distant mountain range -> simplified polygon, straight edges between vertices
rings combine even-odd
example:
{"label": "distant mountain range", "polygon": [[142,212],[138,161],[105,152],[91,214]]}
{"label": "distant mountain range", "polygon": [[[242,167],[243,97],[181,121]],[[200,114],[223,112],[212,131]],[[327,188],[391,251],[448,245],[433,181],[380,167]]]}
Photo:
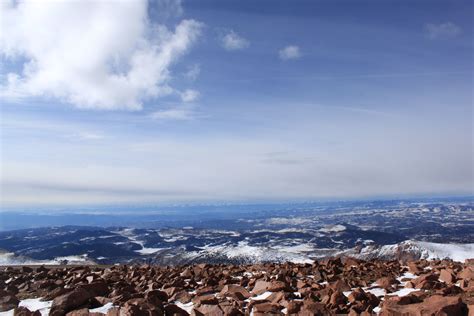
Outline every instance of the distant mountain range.
{"label": "distant mountain range", "polygon": [[421,203],[417,202],[392,204],[386,202],[354,205],[333,205],[326,207],[304,207],[294,208],[281,206],[273,211],[265,209],[253,216],[248,212],[235,212],[225,217],[211,216],[213,212],[203,212],[201,218],[187,218],[181,222],[177,219],[170,225],[144,228],[117,226],[102,227],[78,226],[44,227],[0,232],[0,264],[47,263],[95,263],[106,264],[143,262],[166,265],[185,264],[198,262],[215,263],[246,263],[287,261],[298,262],[311,262],[316,259],[332,256],[349,256],[365,259],[379,258],[385,259],[450,258],[461,261],[474,253],[474,205],[471,201],[454,202]]}

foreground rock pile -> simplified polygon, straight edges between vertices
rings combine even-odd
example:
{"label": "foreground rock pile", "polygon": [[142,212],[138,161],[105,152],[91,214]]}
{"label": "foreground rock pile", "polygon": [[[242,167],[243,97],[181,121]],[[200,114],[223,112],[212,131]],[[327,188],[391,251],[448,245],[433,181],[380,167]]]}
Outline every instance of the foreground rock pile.
{"label": "foreground rock pile", "polygon": [[22,300],[34,298],[52,302],[47,310],[41,310],[42,314],[75,316],[90,315],[148,315],[303,315],[469,315],[474,315],[474,260],[458,263],[450,261],[417,261],[403,265],[396,261],[361,261],[353,259],[336,259],[317,262],[313,264],[268,264],[239,266],[202,264],[180,267],[132,266],[93,267],[86,266],[76,267],[0,268],[0,312],[8,311],[8,315],[40,315],[40,311],[31,310],[22,305]]}

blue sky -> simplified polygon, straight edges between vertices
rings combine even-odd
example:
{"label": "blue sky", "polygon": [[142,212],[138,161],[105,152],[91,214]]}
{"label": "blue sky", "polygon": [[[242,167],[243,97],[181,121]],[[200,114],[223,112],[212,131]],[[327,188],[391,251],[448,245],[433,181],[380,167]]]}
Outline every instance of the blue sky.
{"label": "blue sky", "polygon": [[418,195],[473,194],[473,156],[472,1],[189,1],[160,0],[156,1],[62,2],[1,2],[1,154],[2,206],[67,205],[114,203],[170,203],[222,201],[268,201]]}

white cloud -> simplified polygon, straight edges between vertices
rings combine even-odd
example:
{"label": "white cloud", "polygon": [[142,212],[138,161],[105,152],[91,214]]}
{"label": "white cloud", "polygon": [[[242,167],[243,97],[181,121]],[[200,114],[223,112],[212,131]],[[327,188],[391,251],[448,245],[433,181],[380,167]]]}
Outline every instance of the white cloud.
{"label": "white cloud", "polygon": [[101,134],[93,132],[82,131],[84,132],[75,133],[71,138],[73,138],[83,140],[100,140],[105,138],[105,136]]}
{"label": "white cloud", "polygon": [[445,22],[447,23],[436,24],[432,24],[430,23],[425,25],[424,28],[428,38],[433,39],[442,39],[451,38],[455,37],[461,33],[461,28],[455,24],[450,22]]}
{"label": "white cloud", "polygon": [[184,76],[189,79],[189,80],[194,81],[199,77],[201,70],[201,68],[199,64],[195,64],[190,67],[189,67],[187,72],[184,73]]}
{"label": "white cloud", "polygon": [[183,102],[192,102],[198,99],[200,95],[200,94],[198,91],[191,89],[184,90],[186,91],[180,93],[181,98]]}
{"label": "white cloud", "polygon": [[15,98],[36,96],[56,98],[81,108],[138,110],[142,108],[144,101],[172,93],[175,89],[169,85],[170,68],[183,54],[187,52],[200,34],[202,24],[194,20],[183,20],[172,30],[148,20],[146,0],[137,1],[94,1],[76,2],[54,1],[45,2],[27,1],[16,3],[3,1],[1,7],[2,20],[1,24],[0,53],[6,58],[14,58],[23,62],[21,70],[7,74],[7,81],[1,85],[0,97]]}
{"label": "white cloud", "polygon": [[191,120],[195,119],[196,115],[194,107],[190,106],[178,106],[170,109],[162,110],[157,111],[151,114],[151,118],[158,121],[184,121]]}
{"label": "white cloud", "polygon": [[226,34],[221,37],[222,45],[225,49],[230,51],[237,50],[241,50],[246,48],[250,45],[249,41],[244,38],[235,32],[234,31],[230,31]]}
{"label": "white cloud", "polygon": [[294,45],[289,45],[291,46],[287,46],[279,51],[279,57],[283,60],[297,59],[297,58],[301,57],[300,49],[299,47]]}

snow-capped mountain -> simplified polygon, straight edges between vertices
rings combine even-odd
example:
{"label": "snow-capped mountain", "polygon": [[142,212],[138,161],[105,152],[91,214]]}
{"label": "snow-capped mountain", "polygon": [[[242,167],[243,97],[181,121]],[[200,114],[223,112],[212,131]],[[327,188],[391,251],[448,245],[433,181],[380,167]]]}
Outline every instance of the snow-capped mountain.
{"label": "snow-capped mountain", "polygon": [[33,263],[42,264],[77,263],[93,263],[108,264],[134,262],[146,262],[166,265],[199,262],[226,263],[245,263],[287,261],[303,263],[330,256],[351,256],[364,259],[380,258],[385,259],[450,258],[462,261],[474,253],[474,233],[472,220],[474,213],[471,203],[453,203],[435,204],[406,203],[393,205],[357,205],[337,207],[330,209],[282,209],[272,212],[271,216],[253,216],[237,213],[232,217],[221,219],[204,217],[194,222],[176,222],[168,227],[144,228],[116,226],[110,227],[68,226],[35,228],[0,232],[0,247],[4,252],[0,254],[0,265]]}

